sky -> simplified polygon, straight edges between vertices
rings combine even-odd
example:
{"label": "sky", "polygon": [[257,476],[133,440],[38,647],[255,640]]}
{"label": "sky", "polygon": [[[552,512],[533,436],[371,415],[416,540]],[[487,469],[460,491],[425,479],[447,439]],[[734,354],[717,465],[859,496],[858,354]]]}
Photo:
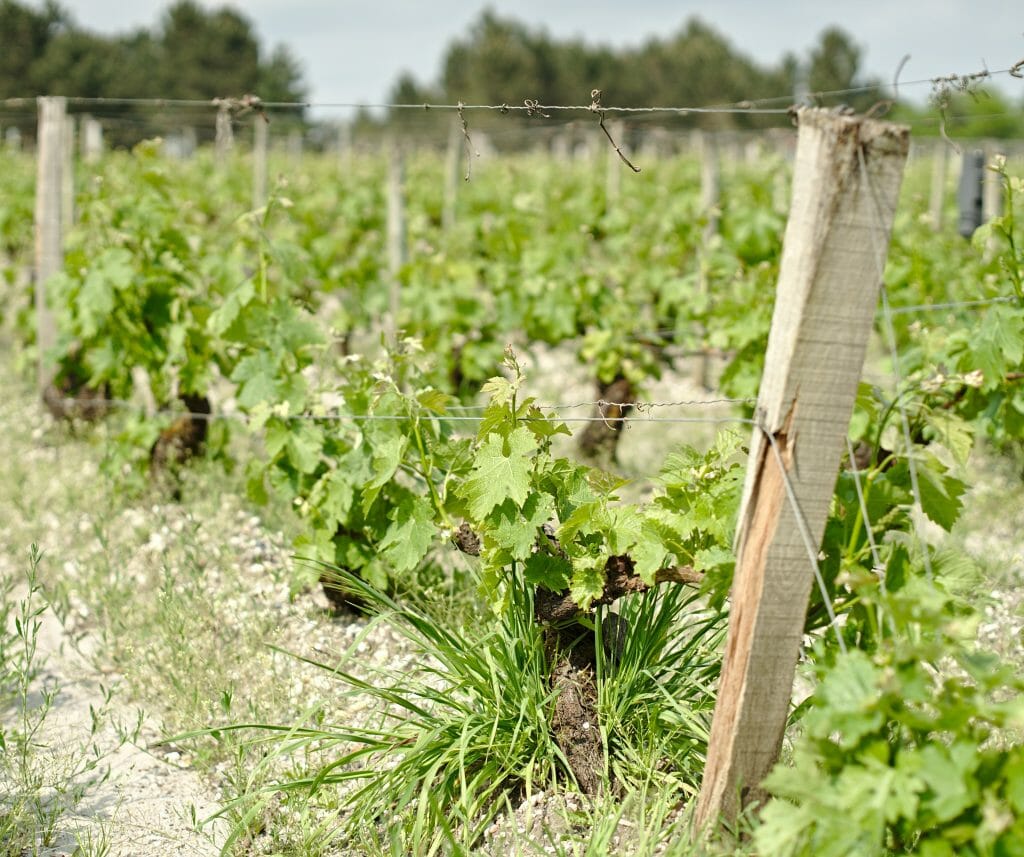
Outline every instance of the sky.
{"label": "sky", "polygon": [[[734,46],[761,63],[774,64],[788,51],[805,56],[823,29],[836,24],[848,32],[863,51],[863,72],[890,81],[904,55],[911,55],[899,78],[906,82],[955,73],[1006,69],[1024,57],[1024,5],[1018,0],[808,0],[801,2],[765,2],[761,0],[628,0],[492,0],[488,3],[445,0],[199,0],[205,8],[230,5],[249,17],[266,48],[284,42],[302,64],[313,102],[381,103],[401,71],[411,71],[420,82],[436,80],[445,48],[453,38],[464,34],[486,6],[559,37],[581,36],[594,44],[636,45],[653,36],[669,36],[695,15],[724,35]],[[80,25],[106,34],[156,25],[167,0],[61,0]],[[1015,99],[1024,95],[1024,81],[999,74],[994,84]],[[901,94],[922,101],[928,96],[929,86],[908,86]]]}

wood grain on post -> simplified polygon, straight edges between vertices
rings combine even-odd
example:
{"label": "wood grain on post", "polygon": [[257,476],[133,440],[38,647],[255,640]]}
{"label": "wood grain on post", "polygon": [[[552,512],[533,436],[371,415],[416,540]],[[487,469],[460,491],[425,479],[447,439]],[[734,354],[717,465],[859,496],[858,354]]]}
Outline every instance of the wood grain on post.
{"label": "wood grain on post", "polygon": [[813,573],[772,445],[764,432],[772,433],[815,547],[820,546],[873,320],[884,259],[909,143],[909,128],[805,107],[799,111],[799,132],[790,214],[784,240],[776,301],[757,409],[760,427],[754,430],[737,533],[737,560],[726,649],[696,819],[698,831],[721,818],[734,820],[740,808],[763,798],[758,786],[776,762],[785,728]]}
{"label": "wood grain on post", "polygon": [[38,380],[40,391],[52,380],[54,369],[46,362],[46,354],[56,343],[56,330],[54,318],[47,305],[46,282],[63,269],[63,226],[62,222],[63,194],[62,178],[66,137],[66,99],[62,95],[38,98],[37,170],[35,209],[35,302],[37,328]]}
{"label": "wood grain on post", "polygon": [[215,155],[217,164],[221,167],[225,167],[228,162],[229,155],[234,143],[231,110],[228,101],[219,101],[215,122]]}

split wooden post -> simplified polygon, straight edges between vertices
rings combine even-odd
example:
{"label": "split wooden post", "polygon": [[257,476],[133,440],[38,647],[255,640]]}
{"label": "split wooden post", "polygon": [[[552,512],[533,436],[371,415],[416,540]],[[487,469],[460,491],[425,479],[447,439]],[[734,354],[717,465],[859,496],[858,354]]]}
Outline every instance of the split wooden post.
{"label": "split wooden post", "polygon": [[389,287],[389,309],[386,335],[389,342],[393,344],[397,342],[398,322],[400,311],[401,272],[406,263],[406,236],[404,202],[404,167],[403,156],[400,146],[393,142],[390,146],[389,168],[387,179],[387,244]]}
{"label": "split wooden post", "polygon": [[940,140],[933,147],[932,153],[933,157],[929,210],[932,229],[937,232],[941,231],[944,217],[944,207],[946,192],[947,162],[947,142]]}
{"label": "split wooden post", "polygon": [[66,139],[66,98],[62,96],[48,96],[38,98],[37,173],[35,207],[35,303],[37,330],[38,382],[41,392],[53,379],[54,369],[46,359],[47,352],[56,344],[56,328],[54,318],[47,305],[46,286],[48,280],[63,269],[63,189],[62,178]]}
{"label": "split wooden post", "polygon": [[253,187],[252,208],[256,210],[261,208],[267,204],[268,196],[268,163],[269,129],[268,123],[262,116],[257,114],[254,120],[253,161]]}
{"label": "split wooden post", "polygon": [[787,479],[816,555],[831,501],[876,305],[880,278],[909,144],[909,128],[805,107],[798,112],[799,134],[790,214],[784,240],[776,302],[767,351],[737,533],[737,559],[725,656],[696,817],[698,831],[721,818],[733,820],[741,807],[761,799],[759,785],[776,761],[784,733],[813,574],[799,519],[787,495]]}

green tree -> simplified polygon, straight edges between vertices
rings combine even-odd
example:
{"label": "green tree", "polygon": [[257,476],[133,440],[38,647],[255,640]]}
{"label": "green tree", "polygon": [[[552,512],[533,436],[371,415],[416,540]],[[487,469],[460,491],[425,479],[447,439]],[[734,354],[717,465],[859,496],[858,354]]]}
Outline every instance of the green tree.
{"label": "green tree", "polygon": [[838,93],[833,97],[824,97],[825,101],[846,103],[859,109],[865,109],[880,98],[878,91],[860,92],[842,92],[846,90],[879,86],[877,81],[863,80],[859,77],[862,54],[861,48],[854,43],[849,35],[839,28],[831,27],[822,32],[817,45],[811,52],[807,69],[807,81],[811,94],[833,92]]}
{"label": "green tree", "polygon": [[34,96],[35,73],[34,66],[46,51],[49,44],[56,36],[71,25],[68,15],[54,0],[48,0],[40,10],[9,0],[0,0],[0,97]]}

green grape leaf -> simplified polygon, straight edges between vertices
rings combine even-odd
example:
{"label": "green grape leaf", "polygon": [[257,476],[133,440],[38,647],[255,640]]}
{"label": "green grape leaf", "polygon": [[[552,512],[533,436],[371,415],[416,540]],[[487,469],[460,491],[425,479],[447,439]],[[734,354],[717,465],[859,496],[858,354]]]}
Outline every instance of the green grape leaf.
{"label": "green grape leaf", "polygon": [[307,421],[297,421],[290,426],[286,442],[289,459],[297,470],[302,473],[313,473],[320,464],[320,456],[324,442],[323,431],[316,425]]}
{"label": "green grape leaf", "polygon": [[247,280],[230,292],[219,307],[211,313],[207,320],[207,329],[215,335],[223,335],[229,330],[238,318],[242,311],[252,300],[255,296],[255,288],[251,280]]}
{"label": "green grape leaf", "polygon": [[918,467],[918,484],[922,509],[931,520],[949,532],[959,517],[963,504],[961,499],[966,490],[966,484],[945,472],[941,472],[930,466]]}
{"label": "green grape leaf", "polygon": [[512,498],[505,499],[489,516],[487,533],[488,539],[495,547],[506,550],[512,559],[525,560],[530,556],[537,538],[538,529],[551,518],[554,507],[553,498],[546,494],[533,492],[529,495],[520,512]]}
{"label": "green grape leaf", "polygon": [[529,429],[518,427],[505,440],[499,434],[490,434],[477,453],[472,473],[462,487],[462,493],[469,504],[470,515],[477,521],[482,520],[507,499],[511,499],[520,509],[529,494],[532,468],[532,454],[538,447]]}
{"label": "green grape leaf", "polygon": [[264,350],[255,354],[249,355],[240,360],[231,376],[231,380],[241,385],[238,394],[238,405],[244,409],[250,409],[263,402],[276,403],[279,397],[277,376],[278,368],[272,355]]}
{"label": "green grape leaf", "polygon": [[575,556],[571,558],[572,568],[572,576],[570,584],[570,596],[583,612],[588,610],[592,601],[602,595],[606,581],[605,568],[608,558],[605,554],[593,555]]}
{"label": "green grape leaf", "polygon": [[569,587],[572,566],[566,559],[543,552],[537,552],[530,555],[524,563],[524,579],[527,585],[534,587],[540,585],[552,592],[562,592]]}
{"label": "green grape leaf", "polygon": [[406,497],[388,513],[392,522],[379,546],[383,557],[399,572],[412,571],[422,561],[432,544],[438,530],[434,520],[434,509],[426,498],[411,496]]}

